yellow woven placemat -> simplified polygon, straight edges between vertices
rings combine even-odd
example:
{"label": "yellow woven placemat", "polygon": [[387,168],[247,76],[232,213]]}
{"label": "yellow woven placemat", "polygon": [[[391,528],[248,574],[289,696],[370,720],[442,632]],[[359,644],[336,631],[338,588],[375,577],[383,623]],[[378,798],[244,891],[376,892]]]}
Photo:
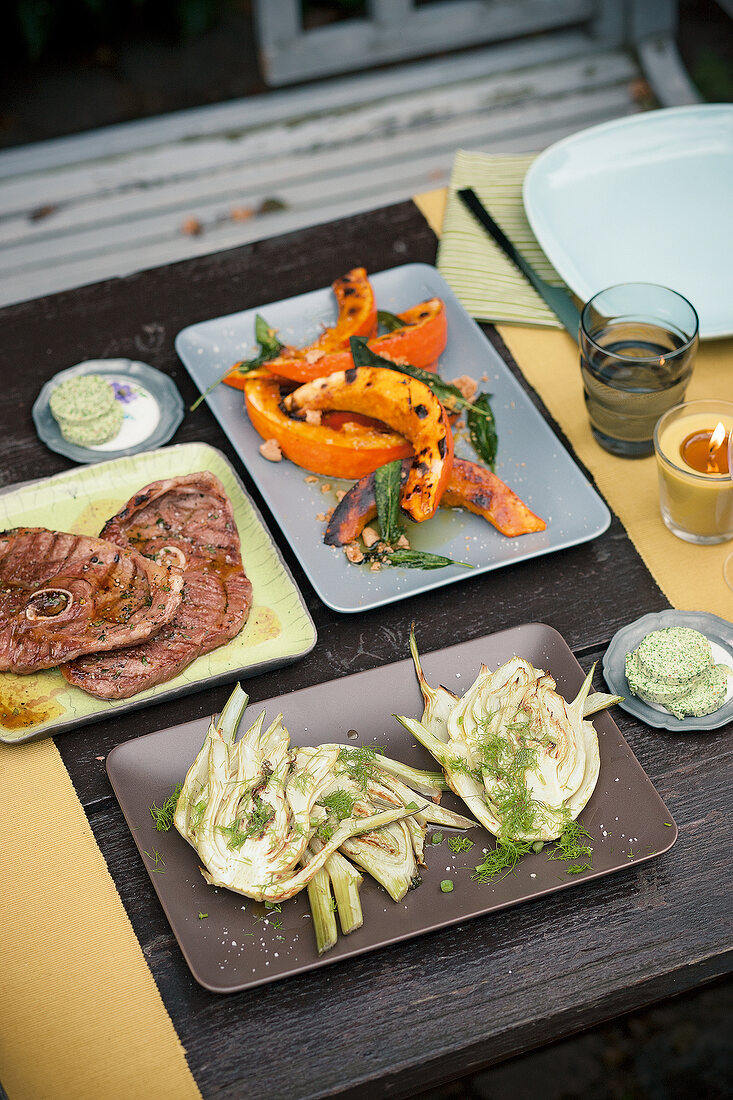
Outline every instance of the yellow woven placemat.
{"label": "yellow woven placemat", "polygon": [[[579,370],[577,343],[564,331],[505,324],[496,327],[528,382],[535,389],[572,444],[577,455],[592,474],[601,493],[622,522],[630,538],[670,603],[679,609],[707,611],[725,618],[733,618],[733,593],[723,579],[723,562],[733,550],[733,542],[714,546],[695,546],[679,540],[666,529],[660,516],[655,458],[627,460],[610,455],[595,443],[589,429]],[[687,396],[690,400],[713,397],[733,401],[733,339],[701,342]],[[414,202],[440,237],[448,192],[443,188],[416,196]]]}
{"label": "yellow woven placemat", "polygon": [[[55,744],[51,740],[19,746],[0,745],[0,1059],[0,1081],[10,1100],[151,1100],[200,1100],[200,1093],[186,1063],[184,1051],[159,994],[105,862]],[[90,757],[89,768],[104,766]]]}

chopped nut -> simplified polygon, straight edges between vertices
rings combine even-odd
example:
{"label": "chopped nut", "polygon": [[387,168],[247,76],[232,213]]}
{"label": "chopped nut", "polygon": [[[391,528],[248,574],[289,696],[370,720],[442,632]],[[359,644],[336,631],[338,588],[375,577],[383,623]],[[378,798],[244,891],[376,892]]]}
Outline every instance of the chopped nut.
{"label": "chopped nut", "polygon": [[316,518],[318,522],[327,522],[329,518],[326,513],[317,513]]}
{"label": "chopped nut", "polygon": [[372,526],[365,526],[362,532],[362,539],[367,548],[371,548],[377,541],[378,543],[380,537],[377,531]]}
{"label": "chopped nut", "polygon": [[272,438],[265,441],[260,445],[259,450],[263,457],[269,461],[278,462],[282,460],[283,456],[279,442],[276,439]]}
{"label": "chopped nut", "polygon": [[320,488],[320,490],[323,494],[330,492],[332,487],[330,483],[323,483]]}
{"label": "chopped nut", "polygon": [[370,571],[374,572],[381,571],[382,567],[382,563],[378,561],[373,561],[370,565]]}
{"label": "chopped nut", "polygon": [[325,353],[322,349],[314,348],[309,348],[305,355],[306,362],[311,363],[316,363],[324,357]]}
{"label": "chopped nut", "polygon": [[336,497],[339,502],[344,498],[346,494],[346,490],[340,489],[336,491]]}
{"label": "chopped nut", "polygon": [[317,476],[313,475],[309,475],[304,478],[306,483],[313,484],[318,482]]}
{"label": "chopped nut", "polygon": [[364,556],[358,545],[354,541],[344,547],[344,552],[349,562],[356,564],[363,562]]}
{"label": "chopped nut", "polygon": [[246,221],[250,219],[254,216],[255,212],[254,208],[238,206],[235,206],[230,209],[230,216],[233,221],[238,222]]}
{"label": "chopped nut", "polygon": [[410,549],[410,545],[409,541],[406,536],[402,533],[397,541],[396,548],[401,549]]}
{"label": "chopped nut", "polygon": [[305,423],[313,425],[321,425],[322,414],[321,410],[305,409]]}
{"label": "chopped nut", "polygon": [[452,380],[451,384],[456,387],[467,401],[471,401],[476,395],[478,388],[476,381],[469,376],[463,375]]}

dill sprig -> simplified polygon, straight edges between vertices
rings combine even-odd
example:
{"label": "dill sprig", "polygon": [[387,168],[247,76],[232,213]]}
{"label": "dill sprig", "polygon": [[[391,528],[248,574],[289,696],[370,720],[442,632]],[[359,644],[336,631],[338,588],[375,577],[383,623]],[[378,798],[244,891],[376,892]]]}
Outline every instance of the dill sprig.
{"label": "dill sprig", "polygon": [[467,837],[454,835],[448,838],[448,847],[452,852],[457,853],[468,851],[474,846],[474,842]]}
{"label": "dill sprig", "polygon": [[202,799],[193,805],[193,813],[191,818],[190,829],[194,832],[199,826],[204,816],[207,806],[206,800]]}
{"label": "dill sprig", "polygon": [[496,847],[488,852],[481,864],[476,866],[472,875],[473,880],[482,883],[488,882],[499,876],[503,878],[512,873],[520,859],[532,850],[532,844],[528,841],[517,841],[509,839],[497,838]]}
{"label": "dill sprig", "polygon": [[218,831],[228,838],[227,847],[231,850],[237,850],[242,847],[246,840],[261,835],[275,816],[275,810],[256,793],[253,797],[253,808],[246,817],[237,819],[233,824],[225,826],[221,825],[217,826]]}
{"label": "dill sprig", "polygon": [[155,802],[149,807],[150,812],[154,822],[157,831],[168,831],[172,826],[179,795],[181,791],[181,784],[177,784],[172,794],[164,801],[162,806],[158,807]]}
{"label": "dill sprig", "polygon": [[[565,825],[561,834],[548,854],[549,859],[565,861],[581,861],[584,857],[589,861],[592,857],[593,848],[583,841],[593,839],[581,823],[576,820],[569,820]],[[568,873],[579,873],[578,869],[567,867]],[[581,870],[587,869],[591,864],[585,863]]]}
{"label": "dill sprig", "polygon": [[360,747],[345,747],[341,749],[337,758],[347,775],[359,785],[363,790],[367,788],[369,781],[375,777],[378,755],[384,751],[381,747],[358,746]]}
{"label": "dill sprig", "polygon": [[316,803],[336,816],[340,822],[341,821],[352,816],[356,798],[353,794],[341,789],[337,789],[324,796]]}

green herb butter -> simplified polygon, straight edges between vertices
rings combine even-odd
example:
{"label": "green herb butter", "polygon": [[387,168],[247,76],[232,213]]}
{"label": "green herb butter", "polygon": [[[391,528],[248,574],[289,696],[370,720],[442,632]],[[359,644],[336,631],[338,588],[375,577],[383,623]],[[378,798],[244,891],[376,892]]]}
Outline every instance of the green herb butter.
{"label": "green herb butter", "polygon": [[703,634],[689,627],[669,627],[648,633],[636,648],[625,656],[625,671],[630,691],[641,699],[660,706],[679,718],[687,716],[701,716],[712,713],[721,707],[727,696],[728,677],[733,671],[724,665],[714,663],[710,642]]}
{"label": "green herb butter", "polygon": [[115,437],[120,430],[124,416],[122,406],[115,398],[114,390],[108,380],[97,374],[72,376],[58,385],[50,395],[49,406],[52,414],[58,423],[61,433],[66,440],[81,446],[93,446],[107,442]]}

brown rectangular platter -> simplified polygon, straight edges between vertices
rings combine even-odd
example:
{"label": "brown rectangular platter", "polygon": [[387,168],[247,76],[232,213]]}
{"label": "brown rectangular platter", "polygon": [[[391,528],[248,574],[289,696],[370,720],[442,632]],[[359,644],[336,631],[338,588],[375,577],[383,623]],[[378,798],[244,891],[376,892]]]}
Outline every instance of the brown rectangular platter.
{"label": "brown rectangular platter", "polygon": [[[319,967],[526,901],[583,884],[589,880],[621,871],[670,850],[678,835],[673,819],[608,712],[593,717],[599,737],[601,766],[598,784],[580,819],[592,837],[592,868],[574,876],[544,852],[525,857],[511,874],[488,884],[472,880],[472,871],[495,841],[479,826],[466,833],[475,842],[471,852],[452,853],[446,841],[452,830],[442,829],[444,842],[426,845],[426,867],[421,869],[423,883],[397,904],[366,874],[361,890],[364,924],[320,958],[317,954],[306,893],[284,903],[280,913],[268,912],[263,904],[204,883],[196,853],[175,830],[156,832],[149,808],[161,805],[183,778],[203,743],[208,723],[198,720],[144,736],[116,747],[108,756],[107,769],[112,785],[178,943],[195,979],[212,992],[230,993]],[[281,711],[293,745],[330,742],[374,746],[412,766],[435,770],[436,764],[392,716],[396,713],[419,716],[423,707],[411,659],[250,704],[244,720],[250,724],[264,708],[271,720]],[[561,635],[547,624],[530,623],[421,656],[427,679],[462,694],[473,681],[482,662],[493,668],[517,654],[554,675],[561,695],[571,700],[582,683],[584,673]],[[448,792],[442,804],[465,813],[465,806]],[[440,882],[451,878],[454,891],[442,893]],[[222,707],[229,691],[222,689]]]}

